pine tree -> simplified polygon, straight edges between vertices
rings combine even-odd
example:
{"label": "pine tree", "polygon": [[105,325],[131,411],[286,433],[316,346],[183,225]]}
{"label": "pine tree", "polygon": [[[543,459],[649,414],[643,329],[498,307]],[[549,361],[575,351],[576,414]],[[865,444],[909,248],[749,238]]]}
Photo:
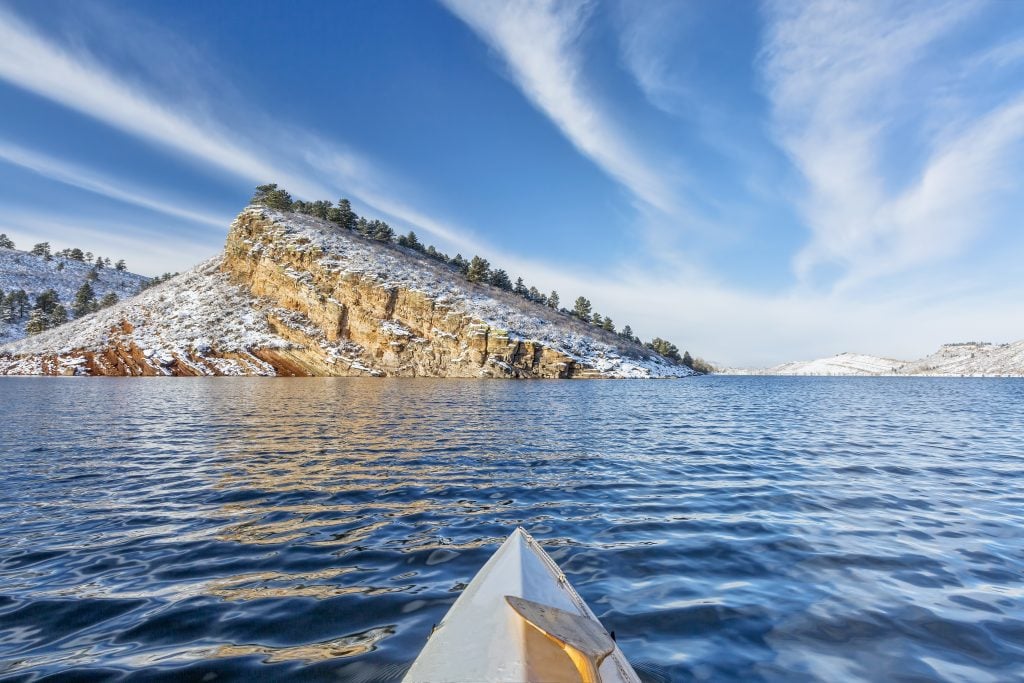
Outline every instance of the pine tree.
{"label": "pine tree", "polygon": [[689,351],[685,351],[682,358],[682,364],[692,369],[694,368],[694,361]]}
{"label": "pine tree", "polygon": [[15,292],[12,295],[17,318],[21,319],[25,317],[25,313],[29,304],[29,299],[28,295],[24,289],[20,289]]}
{"label": "pine tree", "polygon": [[279,188],[276,183],[258,185],[250,203],[262,205],[272,209],[283,211],[292,211],[292,199],[290,195],[286,190]]}
{"label": "pine tree", "polygon": [[44,257],[47,261],[52,258],[51,250],[49,242],[42,242],[42,243],[35,244],[30,252],[32,255]]}
{"label": "pine tree", "polygon": [[59,297],[56,291],[52,289],[48,289],[35,297],[34,309],[39,310],[48,315],[59,302]]}
{"label": "pine tree", "polygon": [[603,323],[603,316],[595,311],[592,316],[591,319],[592,324],[599,326]]}
{"label": "pine tree", "polygon": [[317,200],[312,203],[310,210],[311,215],[324,220],[328,218],[329,214],[333,207],[333,203],[331,201],[323,200]]}
{"label": "pine tree", "polygon": [[394,232],[390,226],[386,222],[379,220],[374,220],[371,224],[371,234],[372,238],[378,241],[385,242],[391,241],[394,236]]}
{"label": "pine tree", "polygon": [[488,280],[490,275],[490,265],[488,261],[479,256],[474,256],[470,262],[466,274],[466,278],[471,282],[484,282]]}
{"label": "pine tree", "polygon": [[102,257],[97,256],[94,266],[95,269],[99,270],[104,268],[104,262]]}
{"label": "pine tree", "polygon": [[629,340],[633,340],[633,333],[630,325],[626,324],[621,331],[621,335],[625,338]]}
{"label": "pine tree", "polygon": [[108,256],[103,259],[103,264],[105,268],[110,268],[111,266],[111,260]]}
{"label": "pine tree", "polygon": [[464,276],[468,276],[469,263],[459,252],[451,259],[450,263],[458,269]]}
{"label": "pine tree", "polygon": [[336,213],[332,217],[337,219],[334,221],[343,227],[351,230],[355,229],[358,216],[352,209],[349,199],[341,198],[338,202]]}
{"label": "pine tree", "polygon": [[560,300],[557,291],[554,290],[553,289],[547,300],[547,305],[551,308],[557,310],[559,309]]}
{"label": "pine tree", "polygon": [[0,248],[11,249],[15,249],[15,245],[13,241],[4,233],[0,233]]}
{"label": "pine tree", "polygon": [[26,333],[31,336],[37,335],[47,329],[47,323],[45,315],[40,309],[33,310],[30,318],[26,326]]}
{"label": "pine tree", "polygon": [[355,230],[365,237],[369,237],[371,231],[370,222],[364,217],[359,217],[355,223]]}
{"label": "pine tree", "polygon": [[518,295],[523,296],[527,295],[529,290],[525,285],[523,281],[522,277],[518,277],[513,288],[514,293]]}
{"label": "pine tree", "polygon": [[85,257],[83,251],[78,248],[72,248],[68,253],[69,258],[79,261],[84,261]]}
{"label": "pine tree", "polygon": [[585,321],[589,321],[591,316],[591,302],[584,297],[580,296],[575,300],[573,314]]}
{"label": "pine tree", "polygon": [[[398,237],[398,244],[402,246],[410,248],[420,252],[426,252],[425,248],[419,240],[414,231],[410,231],[407,235]],[[437,253],[435,249],[433,253]]]}
{"label": "pine tree", "polygon": [[66,309],[63,305],[57,304],[47,316],[48,328],[56,327],[65,323],[68,321],[68,314]]}
{"label": "pine tree", "polygon": [[96,300],[94,291],[87,280],[77,292],[74,302],[72,306],[72,311],[77,319],[87,314],[96,310]]}
{"label": "pine tree", "polygon": [[115,266],[115,270],[123,273],[126,269],[126,262],[122,259],[116,262]]}
{"label": "pine tree", "polygon": [[534,286],[531,286],[527,292],[527,296],[531,301],[538,302],[542,301],[542,296],[538,289]]}
{"label": "pine tree", "polygon": [[511,291],[513,287],[512,283],[507,273],[502,269],[498,269],[491,272],[488,280],[491,285],[507,291]]}
{"label": "pine tree", "polygon": [[656,337],[651,341],[646,346],[664,357],[677,361],[681,360],[677,347],[669,341]]}
{"label": "pine tree", "polygon": [[102,297],[102,298],[99,302],[98,307],[102,309],[113,305],[118,303],[118,298],[115,292],[111,291]]}
{"label": "pine tree", "polygon": [[87,251],[84,255],[84,261],[87,262],[92,262],[93,258],[93,254],[91,251]]}
{"label": "pine tree", "polygon": [[611,318],[605,315],[601,324],[602,328],[610,332],[615,332],[615,328],[613,322]]}

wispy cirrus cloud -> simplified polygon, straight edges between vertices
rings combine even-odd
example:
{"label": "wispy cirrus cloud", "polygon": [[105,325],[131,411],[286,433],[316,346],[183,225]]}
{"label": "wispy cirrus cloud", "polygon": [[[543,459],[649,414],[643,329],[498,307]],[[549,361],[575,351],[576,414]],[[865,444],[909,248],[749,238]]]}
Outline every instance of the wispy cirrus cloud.
{"label": "wispy cirrus cloud", "polygon": [[679,74],[675,73],[676,62],[675,53],[689,28],[690,14],[694,9],[693,5],[667,0],[651,0],[641,3],[634,3],[623,0],[618,3],[617,22],[620,26],[619,34],[620,54],[623,63],[648,101],[654,106],[670,115],[680,113],[681,103],[692,95]]}
{"label": "wispy cirrus cloud", "polygon": [[511,2],[496,0],[441,0],[446,7],[484,40],[504,61],[514,82],[534,106],[551,120],[576,148],[641,201],[668,214],[679,213],[679,193],[666,182],[666,173],[637,151],[637,145],[589,91],[582,75],[583,61],[579,43],[590,9],[590,3],[578,0],[555,2],[544,0],[522,0]]}
{"label": "wispy cirrus cloud", "polygon": [[221,228],[229,222],[230,216],[190,210],[181,204],[157,197],[154,192],[130,186],[121,181],[104,176],[96,171],[28,149],[0,138],[0,160],[24,168],[47,178],[100,195],[170,216],[209,226]]}
{"label": "wispy cirrus cloud", "polygon": [[[8,10],[0,8],[0,79],[89,116],[115,128],[212,168],[255,183],[275,180],[299,196],[322,199],[344,193],[363,204],[463,248],[472,248],[476,243],[465,233],[423,214],[383,189],[399,184],[366,159],[316,135],[272,121],[238,120],[206,112],[190,111],[162,100],[140,86],[126,81],[86,53],[70,51],[43,36]],[[9,146],[7,159],[50,177],[118,199],[158,210],[168,209],[164,202],[118,188],[124,184],[111,179],[88,178],[92,171],[76,168]]]}
{"label": "wispy cirrus cloud", "polygon": [[[822,266],[840,268],[839,286],[844,287],[896,273],[956,254],[985,227],[993,199],[1006,188],[1005,173],[1024,136],[1024,96],[1012,92],[990,110],[944,118],[942,103],[921,95],[914,82],[935,72],[927,68],[944,56],[936,45],[979,7],[971,3],[841,3],[814,1],[803,3],[772,2],[767,7],[768,28],[761,60],[779,142],[807,181],[808,193],[799,203],[813,239],[793,260],[797,274],[806,277]],[[913,159],[907,134],[896,135],[897,126],[917,136],[923,158],[900,178],[893,178],[892,158]]]}

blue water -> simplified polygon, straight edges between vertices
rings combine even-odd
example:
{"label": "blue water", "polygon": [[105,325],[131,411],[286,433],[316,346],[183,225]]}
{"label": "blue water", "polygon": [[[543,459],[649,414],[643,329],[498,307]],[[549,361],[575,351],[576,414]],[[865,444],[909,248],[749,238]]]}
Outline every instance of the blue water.
{"label": "blue water", "polygon": [[710,377],[679,381],[532,382],[326,379],[0,379],[0,678],[37,680],[47,676],[139,680],[398,680],[461,589],[514,526],[523,525],[545,545],[647,681],[1024,681],[1024,381],[909,378],[828,379]]}

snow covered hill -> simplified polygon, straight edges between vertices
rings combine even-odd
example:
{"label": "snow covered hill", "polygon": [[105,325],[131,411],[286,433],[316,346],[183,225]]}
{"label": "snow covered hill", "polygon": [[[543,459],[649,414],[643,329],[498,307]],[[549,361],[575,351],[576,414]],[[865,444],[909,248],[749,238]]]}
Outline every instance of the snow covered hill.
{"label": "snow covered hill", "polygon": [[723,370],[720,374],[812,376],[970,376],[1017,377],[1024,376],[1024,340],[1005,344],[979,343],[975,342],[946,344],[933,354],[914,361],[905,361],[852,353],[842,353],[832,357],[806,361],[790,362],[763,369],[742,369],[734,368]]}
{"label": "snow covered hill", "polygon": [[[39,295],[49,289],[56,291],[60,304],[70,311],[77,291],[86,281],[94,265],[66,257],[54,257],[50,260],[19,250],[0,248],[0,294],[7,295],[22,289],[28,295],[31,305]],[[118,271],[113,268],[104,268],[97,271],[97,278],[89,283],[99,300],[112,291],[120,299],[126,299],[137,294],[141,285],[149,278],[125,271]],[[0,311],[0,344],[20,339],[26,336],[27,315],[9,321],[5,319],[4,311]]]}
{"label": "snow covered hill", "polygon": [[408,248],[372,240],[332,223],[303,215],[249,206],[232,224],[224,254],[126,301],[53,330],[0,347],[0,374],[216,375],[227,374],[424,376],[445,377],[603,377],[636,378],[689,376],[693,371],[615,334],[491,286],[469,283],[457,269]]}

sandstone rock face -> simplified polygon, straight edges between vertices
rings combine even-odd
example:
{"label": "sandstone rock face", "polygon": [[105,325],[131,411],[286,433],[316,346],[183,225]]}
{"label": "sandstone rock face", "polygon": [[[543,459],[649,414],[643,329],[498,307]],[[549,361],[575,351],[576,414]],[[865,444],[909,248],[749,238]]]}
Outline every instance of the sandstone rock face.
{"label": "sandstone rock face", "polygon": [[[388,376],[566,378],[579,374],[574,359],[533,342],[511,339],[506,331],[447,306],[424,293],[389,285],[362,274],[336,271],[317,247],[307,248],[301,237],[295,240],[282,239],[281,228],[257,212],[244,213],[234,225],[228,237],[223,268],[233,281],[279,306],[301,313],[327,342],[350,341],[349,356],[340,359],[305,330],[290,327],[287,321],[271,319],[271,327],[281,336],[301,346],[304,352],[291,351],[293,360],[307,366],[308,374],[343,375],[372,373]],[[277,366],[272,354],[262,357]]]}
{"label": "sandstone rock face", "polygon": [[395,245],[375,243],[331,223],[250,206],[231,225],[223,256],[119,305],[22,342],[0,348],[0,374],[171,375],[240,375],[546,378],[686,376],[692,372],[597,328],[485,285],[470,284],[452,267]]}

